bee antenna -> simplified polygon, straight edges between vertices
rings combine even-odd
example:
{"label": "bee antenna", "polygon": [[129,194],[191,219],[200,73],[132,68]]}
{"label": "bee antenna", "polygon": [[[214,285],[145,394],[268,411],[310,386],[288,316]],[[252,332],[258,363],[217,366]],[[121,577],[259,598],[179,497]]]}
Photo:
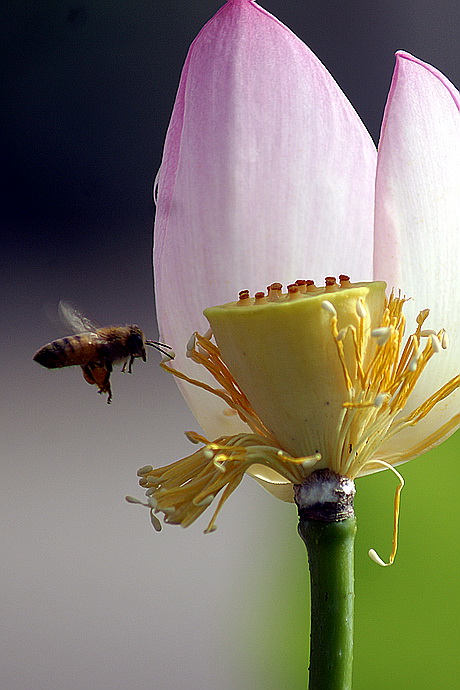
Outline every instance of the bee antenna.
{"label": "bee antenna", "polygon": [[146,340],[146,345],[154,348],[161,352],[165,356],[170,359],[175,359],[175,353],[169,345],[156,341],[150,340]]}

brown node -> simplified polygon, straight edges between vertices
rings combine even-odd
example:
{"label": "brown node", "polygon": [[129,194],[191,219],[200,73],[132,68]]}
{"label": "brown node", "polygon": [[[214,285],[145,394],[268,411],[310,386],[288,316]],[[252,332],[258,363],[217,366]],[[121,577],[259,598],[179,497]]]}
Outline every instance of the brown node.
{"label": "brown node", "polygon": [[337,285],[335,277],[329,276],[325,278],[326,292],[331,292],[337,290],[339,286]]}
{"label": "brown node", "polygon": [[298,286],[300,294],[301,293],[305,293],[307,289],[307,281],[302,279],[298,279],[295,284]]}
{"label": "brown node", "polygon": [[264,304],[268,301],[267,300],[265,296],[265,293],[261,291],[262,292],[259,292],[255,293],[255,302],[253,302],[257,305],[260,304]]}

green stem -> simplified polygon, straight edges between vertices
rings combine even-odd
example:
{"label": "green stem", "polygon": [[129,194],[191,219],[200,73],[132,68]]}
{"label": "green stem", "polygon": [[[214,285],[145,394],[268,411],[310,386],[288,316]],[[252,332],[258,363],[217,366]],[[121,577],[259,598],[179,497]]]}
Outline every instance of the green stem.
{"label": "green stem", "polygon": [[353,631],[354,587],[354,541],[356,530],[356,519],[353,515],[345,519],[329,522],[300,516],[299,533],[307,546],[311,584],[311,633],[309,679],[309,690],[352,690]]}

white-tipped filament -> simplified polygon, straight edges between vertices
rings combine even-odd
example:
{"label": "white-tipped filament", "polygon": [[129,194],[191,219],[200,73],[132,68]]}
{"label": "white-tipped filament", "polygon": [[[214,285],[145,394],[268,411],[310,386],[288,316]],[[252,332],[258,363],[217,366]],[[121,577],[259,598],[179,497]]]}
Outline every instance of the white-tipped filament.
{"label": "white-tipped filament", "polygon": [[373,460],[372,465],[378,464],[392,471],[399,478],[399,483],[396,488],[394,500],[394,510],[393,531],[392,548],[388,562],[383,561],[374,548],[368,551],[369,556],[376,564],[383,566],[388,566],[393,564],[396,555],[398,544],[398,534],[400,505],[400,495],[405,483],[402,476],[392,465],[380,460]]}
{"label": "white-tipped filament", "polygon": [[328,300],[324,300],[322,303],[322,308],[326,311],[331,315],[335,317],[337,317],[337,312],[333,304]]}
{"label": "white-tipped filament", "polygon": [[[189,442],[202,445],[187,457],[160,468],[145,465],[138,472],[140,486],[146,491],[147,503],[127,496],[128,502],[141,504],[149,508],[155,529],[162,528],[155,513],[163,513],[165,522],[189,526],[216,498],[217,506],[205,532],[215,531],[215,519],[223,504],[240,483],[245,473],[254,465],[262,465],[290,484],[299,485],[318,467],[325,467],[352,480],[381,468],[391,469],[400,481],[395,493],[392,549],[387,563],[372,548],[368,555],[383,567],[393,563],[397,550],[400,495],[405,480],[392,466],[423,452],[440,440],[460,422],[460,415],[455,416],[414,447],[403,447],[392,456],[380,454],[381,446],[401,431],[417,424],[440,402],[460,386],[460,376],[455,376],[408,413],[407,402],[430,360],[448,347],[447,332],[423,328],[430,310],[419,312],[416,329],[409,337],[404,337],[406,325],[403,309],[406,299],[392,294],[383,306],[381,301],[376,314],[372,312],[373,299],[350,297],[351,303],[335,292],[353,288],[348,276],[340,275],[338,284],[334,278],[327,278],[325,287],[318,288],[312,280],[299,280],[289,285],[285,294],[280,283],[271,283],[266,293],[258,292],[252,298],[247,290],[240,291],[238,302],[227,305],[250,324],[252,311],[239,311],[248,307],[267,308],[267,316],[284,309],[301,310],[300,301],[314,299],[329,316],[318,318],[318,328],[324,329],[324,341],[328,363],[336,356],[341,367],[336,369],[338,395],[327,445],[305,443],[297,453],[305,457],[296,457],[286,452],[272,430],[272,425],[256,412],[244,391],[244,386],[233,377],[210,330],[203,336],[195,332],[187,343],[187,357],[205,368],[217,383],[213,386],[190,377],[165,362],[161,366],[178,378],[213,394],[226,404],[228,415],[237,415],[250,429],[249,433],[221,437],[213,442],[194,432],[185,432]],[[268,337],[260,343],[261,353],[273,345]],[[299,347],[309,348],[308,338],[302,338]],[[321,380],[330,385],[326,372],[320,371]],[[276,395],[269,398],[277,408]]]}
{"label": "white-tipped filament", "polygon": [[364,302],[362,298],[359,298],[356,303],[356,311],[359,317],[363,319],[367,317],[367,311]]}

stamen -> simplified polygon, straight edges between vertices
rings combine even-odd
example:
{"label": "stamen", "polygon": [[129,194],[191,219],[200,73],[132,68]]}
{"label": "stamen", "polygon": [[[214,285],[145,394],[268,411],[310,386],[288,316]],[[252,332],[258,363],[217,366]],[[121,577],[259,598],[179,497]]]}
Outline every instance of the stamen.
{"label": "stamen", "polygon": [[342,274],[339,275],[340,287],[342,288],[346,288],[351,287],[350,277],[346,275]]}
{"label": "stamen", "polygon": [[209,495],[197,502],[194,498],[193,503],[198,507],[206,507],[210,505],[214,499],[216,497],[212,494],[209,494]]}
{"label": "stamen", "polygon": [[357,314],[361,319],[365,319],[367,315],[367,311],[364,303],[362,298],[359,298],[356,303],[356,310]]}
{"label": "stamen", "polygon": [[390,338],[392,332],[390,327],[380,327],[372,330],[370,335],[376,339],[377,343],[381,348],[387,343]]}
{"label": "stamen", "polygon": [[322,308],[334,317],[337,317],[337,312],[334,306],[330,301],[326,300],[325,299],[322,303]]}
{"label": "stamen", "polygon": [[392,548],[388,562],[383,561],[374,549],[370,549],[368,552],[369,557],[378,564],[382,566],[389,566],[394,562],[397,550],[398,542],[398,533],[400,504],[400,495],[405,483],[401,474],[391,465],[381,460],[373,460],[371,464],[379,464],[391,470],[398,478],[400,483],[396,488],[394,502],[394,512],[393,533]]}
{"label": "stamen", "polygon": [[150,520],[152,525],[155,530],[155,531],[160,532],[162,531],[162,526],[160,522],[151,509],[150,514]]}
{"label": "stamen", "polygon": [[[392,294],[385,305],[379,326],[370,332],[367,324],[371,315],[364,297],[350,303],[358,318],[351,316],[353,321],[338,331],[338,314],[343,318],[339,299],[337,309],[329,299],[319,300],[323,308],[329,315],[331,336],[339,359],[346,388],[342,408],[337,414],[336,438],[332,438],[323,455],[321,465],[351,479],[383,467],[390,469],[398,476],[400,483],[396,490],[394,505],[393,543],[389,561],[385,563],[374,550],[370,549],[369,556],[380,565],[390,565],[395,559],[401,491],[404,481],[392,465],[421,452],[437,442],[460,422],[460,415],[456,415],[417,445],[381,460],[377,459],[380,446],[402,430],[419,422],[439,403],[460,386],[460,375],[451,379],[413,411],[404,415],[406,403],[431,357],[448,346],[447,333],[442,329],[437,332],[422,327],[430,311],[424,310],[418,315],[416,331],[404,340],[405,320],[402,310],[406,299]],[[305,457],[293,457],[284,450],[256,412],[224,362],[218,346],[211,340],[212,334],[209,330],[205,337],[194,333],[187,345],[187,355],[195,362],[204,366],[216,381],[216,387],[190,377],[166,364],[161,366],[177,377],[219,397],[228,407],[224,414],[237,414],[250,428],[252,433],[224,436],[212,442],[196,432],[186,432],[186,436],[191,443],[204,445],[185,458],[157,470],[147,465],[138,471],[140,485],[146,490],[147,503],[131,498],[126,500],[146,506],[153,512],[163,512],[166,522],[186,527],[196,520],[222,491],[206,533],[216,530],[215,519],[223,504],[240,483],[244,474],[254,464],[261,464],[280,475],[290,484],[301,484],[321,459],[320,453]],[[256,304],[294,299],[310,300],[302,291],[322,293],[339,289],[334,278],[327,278],[326,288],[317,288],[311,280],[299,280],[288,286],[287,295],[282,295],[280,282],[269,286],[267,296],[260,292],[252,300],[247,290],[240,292],[239,303]],[[345,287],[349,276],[340,275],[340,288]],[[160,523],[154,515],[151,521],[156,530]]]}
{"label": "stamen", "polygon": [[125,496],[125,499],[128,503],[141,505],[150,509],[150,520],[153,527],[155,531],[160,532],[162,528],[161,524],[157,517],[154,514],[149,504],[131,496]]}
{"label": "stamen", "polygon": [[152,471],[153,468],[152,465],[146,465],[137,470],[137,476],[142,477],[142,476],[147,474]]}
{"label": "stamen", "polygon": [[388,393],[381,393],[376,396],[374,403],[374,406],[378,408],[382,406],[383,404],[389,397]]}
{"label": "stamen", "polygon": [[190,358],[191,358],[196,346],[196,333],[194,332],[190,337],[187,343],[186,348],[186,356]]}
{"label": "stamen", "polygon": [[423,309],[418,315],[416,319],[416,321],[419,327],[421,327],[427,318],[428,318],[430,311],[429,309]]}
{"label": "stamen", "polygon": [[134,504],[138,504],[148,507],[148,504],[145,502],[135,497],[131,496],[125,496],[125,500],[129,503]]}
{"label": "stamen", "polygon": [[436,334],[431,334],[431,343],[433,350],[435,353],[439,353],[443,349],[440,341]]}
{"label": "stamen", "polygon": [[192,431],[188,431],[184,432],[184,434],[189,441],[194,444],[198,444],[202,441],[199,437],[199,435]]}

